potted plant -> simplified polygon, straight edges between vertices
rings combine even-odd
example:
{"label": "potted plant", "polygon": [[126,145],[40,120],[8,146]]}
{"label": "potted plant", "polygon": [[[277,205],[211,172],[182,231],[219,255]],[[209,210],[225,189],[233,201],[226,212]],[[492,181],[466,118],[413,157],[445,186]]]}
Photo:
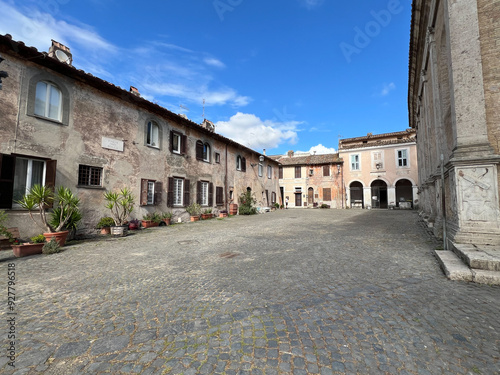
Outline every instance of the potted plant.
{"label": "potted plant", "polygon": [[31,241],[22,243],[16,239],[12,245],[13,252],[16,257],[21,257],[38,254],[42,254],[42,249],[46,242],[45,236],[42,234],[30,238]]}
{"label": "potted plant", "polygon": [[201,215],[202,220],[204,220],[209,219],[213,217],[212,213],[212,209],[210,208],[206,209],[205,209]]}
{"label": "potted plant", "polygon": [[155,212],[156,213],[149,213],[143,216],[143,218],[141,222],[144,228],[155,227],[159,226],[159,224],[162,220],[162,218],[160,214]]}
{"label": "potted plant", "polygon": [[219,218],[224,218],[228,216],[228,214],[227,210],[222,210],[220,211],[219,212]]}
{"label": "potted plant", "polygon": [[[55,194],[50,187],[35,184],[23,198],[18,202],[22,208],[27,209],[31,218],[35,224],[45,230],[43,234],[48,242],[52,238],[56,239],[60,246],[64,246],[69,231],[63,229],[69,222],[73,215],[78,209],[80,199],[73,194],[69,188],[59,187]],[[53,203],[55,208],[50,219],[47,217],[46,210]],[[33,210],[38,210],[42,226],[33,218]],[[57,218],[53,217],[57,214]]]}
{"label": "potted plant", "polygon": [[102,217],[96,226],[96,228],[101,230],[101,234],[106,235],[110,234],[110,227],[114,225],[114,219],[111,217]]}
{"label": "potted plant", "polygon": [[140,227],[141,222],[137,219],[131,219],[128,224],[128,229],[131,230],[138,230]]}
{"label": "potted plant", "polygon": [[4,210],[0,210],[0,236],[3,236],[6,241],[6,242],[10,243],[14,242],[15,239],[13,233],[12,235],[12,230],[13,228],[10,229],[4,226],[4,222],[8,221],[7,220],[7,214]]}
{"label": "potted plant", "polygon": [[200,216],[201,211],[201,207],[200,205],[196,203],[193,203],[186,207],[186,211],[190,214],[190,217],[191,221],[198,221]]}
{"label": "potted plant", "polygon": [[172,216],[173,216],[172,212],[163,212],[161,215],[161,217],[163,221],[166,225],[170,225],[171,223]]}
{"label": "potted plant", "polygon": [[128,226],[124,224],[127,222],[128,217],[133,210],[134,202],[134,198],[130,190],[126,187],[117,192],[108,192],[104,193],[104,197],[107,202],[105,207],[109,209],[115,225],[111,227],[111,234],[118,236],[126,236],[127,234]]}

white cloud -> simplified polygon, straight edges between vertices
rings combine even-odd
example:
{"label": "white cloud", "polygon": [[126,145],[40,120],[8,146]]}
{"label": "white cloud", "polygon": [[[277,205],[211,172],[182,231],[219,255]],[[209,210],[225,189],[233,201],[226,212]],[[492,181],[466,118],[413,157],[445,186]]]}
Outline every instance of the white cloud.
{"label": "white cloud", "polygon": [[225,68],[224,63],[215,57],[170,43],[152,41],[145,45],[118,47],[107,41],[91,27],[74,20],[63,20],[62,9],[55,0],[49,8],[48,2],[41,2],[39,6],[34,5],[26,6],[20,5],[12,0],[0,0],[0,34],[11,34],[14,40],[22,41],[27,45],[36,47],[40,51],[48,51],[53,39],[69,47],[73,55],[73,66],[125,88],[132,85],[137,87],[143,96],[153,101],[165,102],[172,99],[157,96],[168,96],[200,105],[205,97],[207,106],[218,105],[230,105],[234,107],[242,107],[250,102],[251,98],[240,94],[234,89],[216,82],[211,70]]}
{"label": "white cloud", "polygon": [[220,121],[215,124],[217,132],[235,141],[255,150],[260,150],[264,148],[271,149],[276,147],[284,142],[294,144],[298,141],[297,126],[302,123],[297,121],[280,122],[269,120],[262,120],[253,114],[247,114],[239,112],[226,121]]}
{"label": "white cloud", "polygon": [[324,3],[324,0],[298,0],[301,6],[305,7],[310,10],[316,8],[320,6]]}
{"label": "white cloud", "polygon": [[392,91],[396,89],[396,85],[392,82],[388,84],[384,84],[384,86],[380,93],[378,94],[381,96],[386,96]]}
{"label": "white cloud", "polygon": [[219,68],[224,68],[225,66],[225,64],[219,60],[215,58],[212,58],[208,57],[204,59],[204,61],[207,65]]}
{"label": "white cloud", "polygon": [[[335,153],[337,152],[335,148],[329,148],[320,144],[319,143],[318,145],[311,147],[309,151],[306,151],[306,153],[314,154],[315,151],[316,155],[325,154],[330,154]],[[304,151],[302,151],[297,151],[297,153],[300,153]]]}

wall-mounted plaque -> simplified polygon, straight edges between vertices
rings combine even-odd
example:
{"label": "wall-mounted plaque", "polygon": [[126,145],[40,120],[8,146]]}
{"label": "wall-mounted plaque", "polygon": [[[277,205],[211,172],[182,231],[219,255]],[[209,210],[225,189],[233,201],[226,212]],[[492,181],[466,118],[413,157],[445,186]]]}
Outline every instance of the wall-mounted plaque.
{"label": "wall-mounted plaque", "polygon": [[124,148],[124,142],[120,140],[113,139],[105,137],[102,137],[102,147],[104,148],[118,151],[123,152]]}

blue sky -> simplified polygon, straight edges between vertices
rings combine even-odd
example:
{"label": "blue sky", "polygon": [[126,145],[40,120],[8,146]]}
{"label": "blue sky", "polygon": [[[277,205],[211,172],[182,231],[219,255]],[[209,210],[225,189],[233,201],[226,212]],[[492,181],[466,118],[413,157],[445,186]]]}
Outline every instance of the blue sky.
{"label": "blue sky", "polygon": [[10,33],[13,38],[47,52],[53,38],[71,48],[74,66],[128,90],[131,85],[138,88],[142,96],[177,113],[185,113],[193,121],[201,123],[203,119],[203,99],[205,99],[205,117],[215,123],[217,132],[260,152],[266,147],[268,154],[282,154],[289,150],[331,152],[337,148],[339,135],[344,138],[404,130],[408,127],[407,108],[407,79],[411,2],[402,0],[362,0],[344,1],[322,0],[165,0],[161,1],[99,0],[0,0],[0,34]]}

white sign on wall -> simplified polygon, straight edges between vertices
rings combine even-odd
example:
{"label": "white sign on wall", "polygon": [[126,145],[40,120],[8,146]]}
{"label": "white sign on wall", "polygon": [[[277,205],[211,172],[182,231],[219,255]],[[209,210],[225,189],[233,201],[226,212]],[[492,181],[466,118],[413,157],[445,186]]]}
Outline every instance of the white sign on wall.
{"label": "white sign on wall", "polygon": [[105,137],[102,137],[102,147],[104,148],[118,151],[123,152],[124,148],[124,143],[123,141]]}

